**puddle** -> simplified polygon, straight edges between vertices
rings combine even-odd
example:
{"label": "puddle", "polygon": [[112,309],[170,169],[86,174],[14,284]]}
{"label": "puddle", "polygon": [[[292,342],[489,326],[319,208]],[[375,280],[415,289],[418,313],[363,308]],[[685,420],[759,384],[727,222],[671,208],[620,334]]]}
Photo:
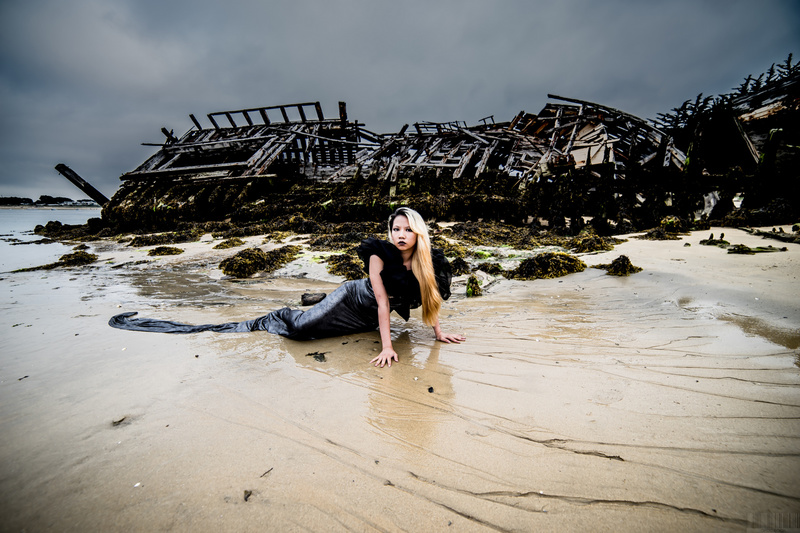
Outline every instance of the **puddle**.
{"label": "puddle", "polygon": [[740,328],[748,335],[761,337],[771,342],[790,349],[796,349],[800,347],[800,330],[796,329],[779,328],[769,324],[765,321],[761,319],[752,317],[738,315],[726,314],[718,317],[722,320],[734,324]]}

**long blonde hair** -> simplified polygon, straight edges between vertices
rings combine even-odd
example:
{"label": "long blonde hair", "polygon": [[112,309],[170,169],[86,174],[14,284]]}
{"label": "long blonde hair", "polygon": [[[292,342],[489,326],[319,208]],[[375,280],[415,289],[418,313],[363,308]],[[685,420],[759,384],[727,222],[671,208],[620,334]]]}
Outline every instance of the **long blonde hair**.
{"label": "long blonde hair", "polygon": [[423,320],[425,324],[433,326],[436,322],[442,304],[442,300],[435,277],[431,254],[431,244],[427,225],[419,213],[407,207],[400,207],[389,217],[389,238],[392,243],[392,226],[396,217],[402,215],[408,219],[410,228],[417,235],[416,247],[412,259],[412,271],[420,286]]}

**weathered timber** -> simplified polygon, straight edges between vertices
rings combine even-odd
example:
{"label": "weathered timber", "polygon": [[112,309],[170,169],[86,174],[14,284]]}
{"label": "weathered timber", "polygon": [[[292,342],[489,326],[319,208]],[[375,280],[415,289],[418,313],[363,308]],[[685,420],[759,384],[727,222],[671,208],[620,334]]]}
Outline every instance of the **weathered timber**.
{"label": "weathered timber", "polygon": [[55,165],[55,169],[83,192],[102,207],[109,202],[109,199],[81,177],[69,167],[62,163]]}

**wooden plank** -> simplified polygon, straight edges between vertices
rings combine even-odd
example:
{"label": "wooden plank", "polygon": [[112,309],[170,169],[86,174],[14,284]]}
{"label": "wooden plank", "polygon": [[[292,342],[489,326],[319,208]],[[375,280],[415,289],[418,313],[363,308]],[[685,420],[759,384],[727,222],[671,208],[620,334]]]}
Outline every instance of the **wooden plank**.
{"label": "wooden plank", "polygon": [[233,118],[231,114],[231,113],[228,112],[224,113],[224,114],[233,128],[237,128],[238,127]]}
{"label": "wooden plank", "polygon": [[320,121],[324,120],[324,117],[320,103],[321,102],[315,102],[314,105],[317,116]]}
{"label": "wooden plank", "polygon": [[198,130],[202,130],[203,129],[202,127],[193,114],[190,114],[189,116],[191,120],[194,124],[195,126]]}
{"label": "wooden plank", "polygon": [[284,122],[289,123],[290,121],[288,115],[284,106],[279,106],[279,108],[284,119]]}
{"label": "wooden plank", "polygon": [[214,119],[212,115],[213,114],[208,114],[207,116],[210,121],[214,127],[215,130],[219,130],[220,128],[216,121]]}
{"label": "wooden plank", "polygon": [[459,179],[465,170],[468,165],[470,160],[478,149],[478,145],[472,145],[467,152],[463,155],[459,164],[454,173],[453,178],[455,180]]}
{"label": "wooden plank", "polygon": [[125,174],[122,179],[126,176],[151,176],[156,177],[196,173],[200,173],[208,171],[225,170],[231,170],[245,167],[247,163],[241,162],[235,163],[225,163],[221,164],[170,168],[162,170],[139,171],[135,171]]}

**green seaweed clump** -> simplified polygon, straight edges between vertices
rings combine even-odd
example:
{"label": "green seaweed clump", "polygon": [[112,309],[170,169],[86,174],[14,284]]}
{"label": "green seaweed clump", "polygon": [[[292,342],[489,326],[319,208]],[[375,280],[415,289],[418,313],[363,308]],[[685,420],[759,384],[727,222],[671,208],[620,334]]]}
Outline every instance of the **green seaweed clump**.
{"label": "green seaweed clump", "polygon": [[348,233],[330,234],[326,234],[311,238],[308,242],[309,248],[314,251],[335,251],[352,248],[371,235],[360,232],[346,232]]}
{"label": "green seaweed clump", "polygon": [[621,276],[625,276],[642,271],[642,268],[633,265],[628,257],[624,255],[620,255],[619,257],[613,260],[611,264],[605,264],[593,265],[592,268],[604,269],[607,270],[607,275]]}
{"label": "green seaweed clump", "polygon": [[361,279],[367,276],[366,272],[363,269],[363,264],[361,260],[347,253],[329,256],[327,260],[327,271],[333,275],[341,276],[348,280],[354,280]]}
{"label": "green seaweed clump", "polygon": [[468,279],[466,287],[466,297],[477,297],[482,295],[482,290],[479,281],[475,275],[471,275]]}
{"label": "green seaweed clump", "polygon": [[75,266],[81,266],[95,262],[99,257],[95,254],[88,253],[84,251],[78,251],[61,256],[55,266],[62,266],[66,267]]}
{"label": "green seaweed clump", "polygon": [[86,265],[97,261],[98,257],[96,254],[92,254],[81,250],[75,252],[63,255],[59,259],[59,261],[39,266],[19,269],[12,271],[15,272],[27,272],[41,270],[49,270],[61,267],[70,267]]}
{"label": "green seaweed clump", "polygon": [[498,263],[494,262],[486,262],[478,265],[478,269],[490,275],[496,276],[503,275],[505,271],[502,266]]}
{"label": "green seaweed clump", "polygon": [[665,231],[666,230],[660,227],[652,229],[643,235],[638,235],[634,237],[636,238],[646,240],[680,240],[681,238],[679,235]]}
{"label": "green seaweed clump", "polygon": [[204,232],[199,228],[190,228],[190,229],[173,232],[160,233],[147,235],[139,235],[134,237],[127,246],[137,247],[183,243],[198,241]]}
{"label": "green seaweed clump", "polygon": [[296,246],[285,246],[280,248],[266,252],[255,247],[243,250],[233,256],[222,261],[219,266],[225,275],[240,278],[245,278],[251,276],[257,272],[263,271],[269,273],[278,269],[292,261],[300,251],[300,247]]}
{"label": "green seaweed clump", "polygon": [[604,238],[592,233],[579,235],[569,240],[568,241],[567,247],[578,253],[583,253],[599,251],[612,251],[614,246],[613,239]]}
{"label": "green seaweed clump", "polygon": [[176,247],[166,246],[159,246],[152,249],[148,252],[148,256],[163,256],[176,255],[183,254],[184,250]]}
{"label": "green seaweed clump", "polygon": [[456,257],[454,260],[450,261],[450,266],[452,275],[456,276],[469,274],[471,271],[469,264],[464,259],[460,257]]}
{"label": "green seaweed clump", "polygon": [[526,280],[555,278],[564,276],[571,273],[580,272],[584,271],[586,267],[585,263],[579,259],[569,254],[561,252],[547,252],[523,260],[517,268],[506,273],[507,278]]}
{"label": "green seaweed clump", "polygon": [[731,244],[728,241],[724,240],[724,233],[721,233],[719,239],[714,239],[714,235],[715,234],[711,233],[708,239],[699,240],[699,244],[703,245],[725,247]]}
{"label": "green seaweed clump", "polygon": [[788,248],[784,247],[779,248],[771,246],[761,247],[761,246],[753,248],[747,246],[743,244],[735,244],[728,248],[728,253],[732,254],[753,255],[759,253],[781,252],[788,251]]}
{"label": "green seaweed clump", "polygon": [[224,240],[213,247],[213,249],[227,249],[244,245],[245,241],[238,237],[231,237]]}
{"label": "green seaweed clump", "polygon": [[458,243],[453,243],[437,235],[431,238],[431,244],[433,248],[441,249],[445,256],[463,259],[467,254],[466,248],[462,245]]}

